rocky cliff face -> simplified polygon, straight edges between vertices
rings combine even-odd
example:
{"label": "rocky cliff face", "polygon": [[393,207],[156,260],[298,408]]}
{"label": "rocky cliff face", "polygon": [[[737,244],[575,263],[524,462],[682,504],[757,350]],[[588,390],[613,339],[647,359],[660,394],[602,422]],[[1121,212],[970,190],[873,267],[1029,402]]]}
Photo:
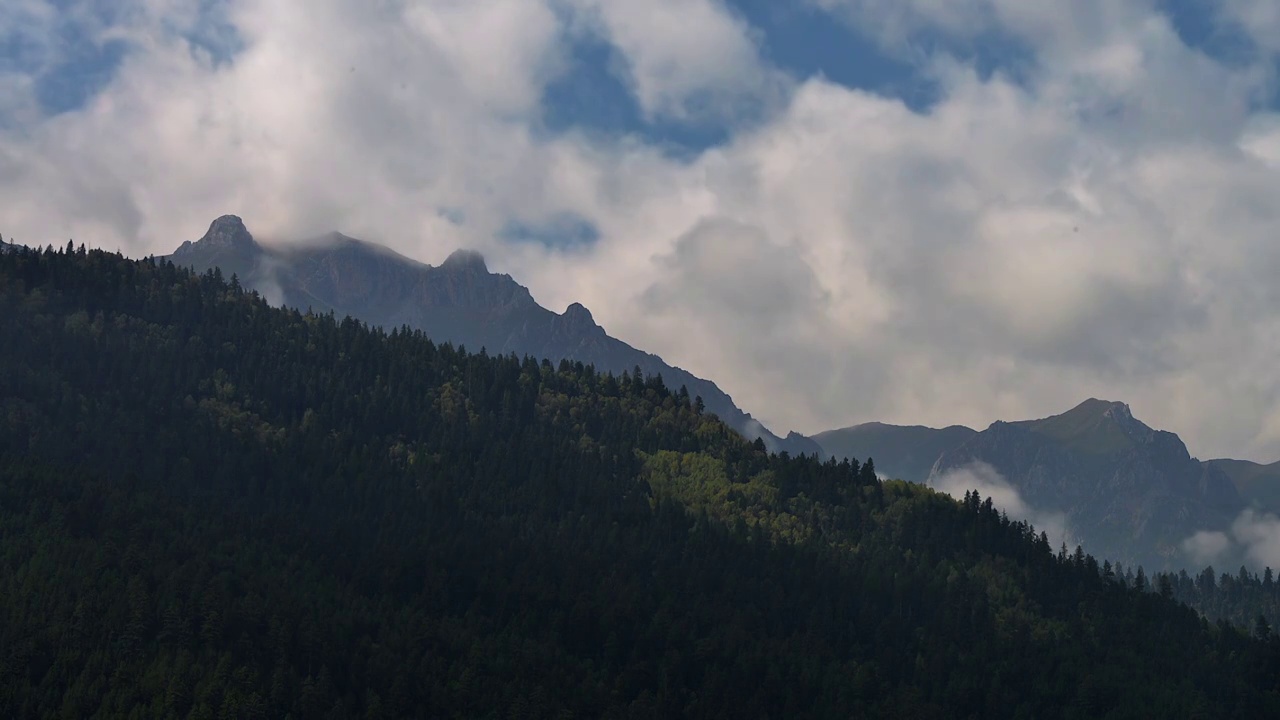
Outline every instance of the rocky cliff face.
{"label": "rocky cliff face", "polygon": [[761,437],[771,450],[802,454],[821,454],[818,444],[793,432],[786,439],[778,437],[734,405],[732,399],[714,384],[607,335],[584,306],[574,302],[560,315],[538,305],[527,290],[508,275],[490,273],[483,257],[474,251],[457,250],[438,266],[422,264],[381,247],[336,233],[279,249],[258,245],[239,217],[225,216],[215,220],[200,241],[183,243],[170,258],[173,262],[202,271],[218,266],[226,277],[235,274],[244,286],[260,291],[271,303],[350,316],[387,329],[404,326],[422,330],[435,340],[495,354],[513,353],[558,361],[564,359],[595,365],[598,370],[620,374],[639,367],[645,375],[661,374],[666,385],[675,389],[685,385],[692,396],[701,395],[707,408],[749,438]]}
{"label": "rocky cliff face", "polygon": [[1244,506],[1227,474],[1192,457],[1174,433],[1154,430],[1133,417],[1125,404],[1091,400],[1066,413],[1041,420],[996,423],[941,456],[931,471],[930,482],[939,482],[944,475],[984,462],[999,473],[1020,495],[1024,502],[1042,512],[1060,512],[1066,515],[1069,532],[1097,557],[1144,564],[1148,569],[1181,567],[1184,562],[1180,543],[1198,530],[1226,528]]}
{"label": "rocky cliff face", "polygon": [[194,266],[202,270],[217,267],[227,276],[235,275],[243,280],[256,271],[261,254],[261,249],[238,216],[226,215],[215,220],[202,238],[194,242],[184,242],[171,257],[176,263]]}

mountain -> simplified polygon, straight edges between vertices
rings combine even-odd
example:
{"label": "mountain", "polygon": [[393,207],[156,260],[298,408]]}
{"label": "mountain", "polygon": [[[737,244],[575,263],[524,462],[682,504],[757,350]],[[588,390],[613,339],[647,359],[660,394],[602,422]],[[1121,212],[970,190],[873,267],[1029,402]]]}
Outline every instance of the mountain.
{"label": "mountain", "polygon": [[811,437],[828,457],[872,458],[878,473],[883,476],[921,483],[927,480],[935,463],[943,453],[957,447],[977,433],[974,429],[958,425],[937,429],[921,426],[902,426],[871,422],[824,432]]}
{"label": "mountain", "polygon": [[1204,462],[1207,468],[1224,473],[1231,481],[1243,500],[1251,506],[1275,513],[1280,513],[1280,462],[1266,465],[1244,460],[1224,459],[1213,459]]}
{"label": "mountain", "polygon": [[1135,418],[1125,403],[1089,399],[1066,413],[1038,420],[996,423],[940,456],[930,474],[930,483],[937,483],[944,475],[984,464],[993,469],[1019,493],[1024,503],[1042,513],[1065,513],[1068,532],[1092,552],[1104,557],[1159,568],[1179,568],[1185,563],[1180,544],[1197,531],[1225,529],[1245,505],[1225,471],[1191,457],[1182,441],[1173,433],[1154,430]]}
{"label": "mountain", "polygon": [[422,330],[434,339],[494,354],[514,354],[592,364],[599,371],[619,374],[639,368],[646,375],[661,375],[668,387],[686,387],[691,396],[702,396],[705,406],[749,439],[760,437],[771,452],[786,451],[794,455],[821,453],[819,445],[795,432],[781,439],[735,405],[730,397],[714,384],[608,335],[583,305],[574,302],[560,315],[538,305],[527,290],[506,274],[490,273],[480,253],[458,249],[439,266],[424,265],[383,247],[335,233],[288,246],[267,248],[257,243],[240,218],[225,215],[215,220],[201,240],[184,242],[168,259],[201,272],[215,267],[265,296],[273,304],[354,317],[371,325],[392,328],[406,326]]}
{"label": "mountain", "polygon": [[[1117,576],[1090,555],[1067,555],[971,494],[959,502],[917,484],[879,480],[856,462],[767,454],[657,379],[619,378],[569,364],[467,353],[412,330],[379,331],[351,319],[283,310],[213,274],[101,252],[32,251],[0,257],[0,717],[520,717],[1254,718],[1280,716],[1280,647],[1265,618],[1248,631],[1211,623],[1172,597],[1212,598],[1214,578]],[[1216,587],[1274,592],[1274,581],[1242,575]]]}

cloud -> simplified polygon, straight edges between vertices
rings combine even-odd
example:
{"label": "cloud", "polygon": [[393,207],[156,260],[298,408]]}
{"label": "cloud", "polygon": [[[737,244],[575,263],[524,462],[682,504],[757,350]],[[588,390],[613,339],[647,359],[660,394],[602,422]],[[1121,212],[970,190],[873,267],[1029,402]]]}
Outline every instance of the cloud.
{"label": "cloud", "polygon": [[990,465],[979,461],[931,479],[930,486],[958,500],[971,491],[977,491],[982,498],[991,498],[994,506],[1008,514],[1010,518],[1031,523],[1039,531],[1045,532],[1053,548],[1065,543],[1070,547],[1076,544],[1069,532],[1067,517],[1064,513],[1048,511],[1031,507],[1024,501],[1019,492]]}
{"label": "cloud", "polygon": [[1232,536],[1244,548],[1246,559],[1256,566],[1280,568],[1280,519],[1270,513],[1258,513],[1251,509],[1243,512],[1232,525]]}
{"label": "cloud", "polygon": [[1226,533],[1219,531],[1199,531],[1183,541],[1182,548],[1189,558],[1192,566],[1198,568],[1208,566],[1220,561],[1231,547],[1231,541]]}
{"label": "cloud", "polygon": [[[460,245],[485,251],[493,268],[514,274],[549,308],[582,301],[609,332],[716,382],[772,429],[811,432],[864,421],[976,425],[1059,412],[1092,395],[1126,400],[1151,424],[1179,432],[1200,456],[1280,457],[1280,285],[1280,202],[1280,123],[1264,103],[1277,89],[1271,61],[1226,62],[1187,44],[1156,4],[993,0],[823,3],[833,14],[912,62],[939,90],[927,112],[817,76],[787,78],[761,52],[769,27],[752,27],[719,2],[629,4],[599,0],[440,0],[429,2],[127,0],[107,21],[82,24],[94,42],[118,39],[130,47],[110,81],[82,106],[53,116],[41,108],[35,88],[60,51],[47,42],[29,64],[0,66],[0,233],[33,243],[79,241],[138,255],[169,252],[225,212],[240,214],[260,238],[279,240],[337,229],[434,263]],[[571,74],[584,35],[608,43],[645,123],[709,125],[726,129],[724,143],[674,158],[656,138],[545,127],[547,89]],[[22,0],[4,6],[32,38],[49,37],[50,3]],[[1234,21],[1265,43],[1268,4],[1239,1]],[[558,243],[545,235],[563,227],[590,242]]]}
{"label": "cloud", "polygon": [[1182,548],[1194,566],[1200,567],[1212,564],[1227,565],[1242,562],[1256,569],[1265,567],[1280,568],[1280,518],[1271,513],[1246,509],[1235,520],[1228,531],[1200,531],[1183,541]]}
{"label": "cloud", "polygon": [[1221,11],[1226,20],[1237,22],[1263,50],[1272,53],[1280,52],[1280,7],[1268,0],[1226,0],[1222,5]]}
{"label": "cloud", "polygon": [[[673,251],[656,259],[658,277],[639,298],[646,321],[681,339],[683,355],[701,366],[723,366],[733,364],[736,357],[756,357],[742,386],[787,388],[790,373],[801,372],[817,377],[830,377],[833,369],[822,353],[827,339],[813,333],[808,316],[820,311],[827,299],[811,267],[791,248],[776,243],[758,227],[724,217],[704,217],[676,241]],[[800,393],[781,400],[789,405],[804,405],[810,400]]]}
{"label": "cloud", "polygon": [[646,117],[665,117],[680,121],[717,120],[730,123],[744,115],[754,116],[780,99],[788,84],[784,75],[762,63],[753,31],[740,19],[732,15],[719,0],[654,0],[643,3],[618,2],[614,0],[572,0],[571,5],[579,10],[578,23],[611,41],[624,61],[624,73]]}

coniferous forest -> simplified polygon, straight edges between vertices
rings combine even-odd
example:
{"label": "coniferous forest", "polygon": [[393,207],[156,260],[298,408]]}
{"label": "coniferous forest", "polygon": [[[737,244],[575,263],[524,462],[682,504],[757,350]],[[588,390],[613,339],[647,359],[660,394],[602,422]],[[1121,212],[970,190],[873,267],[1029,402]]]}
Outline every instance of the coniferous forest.
{"label": "coniferous forest", "polygon": [[[974,495],[958,502],[917,485],[878,481],[872,464],[766,454],[703,411],[698,398],[642,374],[604,375],[582,365],[467,352],[404,329],[374,330],[352,320],[278,309],[215,272],[198,276],[171,264],[68,249],[0,253],[0,717],[259,718],[779,718],[802,717],[998,718],[1280,717],[1280,642],[1268,627],[1213,622],[1178,600],[1220,596],[1221,581],[1163,576],[1139,588],[1090,556],[1051,549],[1047,537]],[[1276,595],[1270,574],[1235,585]]]}

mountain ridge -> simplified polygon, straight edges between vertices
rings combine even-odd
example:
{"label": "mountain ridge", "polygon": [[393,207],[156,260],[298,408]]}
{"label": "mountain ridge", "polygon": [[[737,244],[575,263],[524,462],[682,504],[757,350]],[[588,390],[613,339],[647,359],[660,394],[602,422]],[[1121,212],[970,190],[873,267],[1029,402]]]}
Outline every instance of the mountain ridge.
{"label": "mountain ridge", "polygon": [[944,428],[867,423],[813,435],[829,456],[872,456],[878,471],[887,476],[939,486],[939,482],[992,481],[985,471],[970,475],[952,475],[960,471],[989,468],[1018,495],[1019,501],[1047,516],[1058,512],[1066,516],[1073,536],[1091,552],[1152,567],[1172,567],[1183,561],[1181,543],[1199,530],[1228,530],[1238,513],[1248,506],[1273,512],[1280,510],[1280,462],[1268,465],[1231,459],[1198,460],[1175,433],[1155,429],[1135,417],[1128,403],[1091,397],[1064,412],[1035,419],[994,422],[981,431],[955,425]]}
{"label": "mountain ridge", "polygon": [[1096,554],[1156,568],[1174,568],[1184,561],[1181,544],[1198,530],[1227,528],[1245,506],[1229,477],[1193,458],[1177,434],[1153,429],[1134,418],[1127,404],[1091,398],[1063,413],[1039,419],[1013,422],[996,421],[957,447],[942,454],[930,472],[929,484],[939,484],[949,475],[981,465],[993,469],[1031,508],[1065,515],[1070,532]]}
{"label": "mountain ridge", "polygon": [[509,275],[490,273],[483,255],[471,249],[456,249],[438,266],[421,263],[382,246],[333,232],[301,243],[269,247],[258,243],[238,216],[224,215],[214,220],[202,239],[182,243],[167,260],[202,271],[218,266],[225,276],[235,275],[242,284],[261,293],[273,304],[350,316],[388,329],[404,325],[422,330],[434,339],[496,354],[510,353],[590,364],[603,372],[661,374],[665,383],[703,398],[705,406],[749,439],[761,438],[769,450],[801,454],[822,454],[819,444],[794,432],[781,438],[738,407],[718,385],[608,335],[584,305],[574,302],[561,314],[538,305],[528,290]]}
{"label": "mountain ridge", "polygon": [[1243,499],[1251,505],[1272,512],[1280,511],[1280,461],[1267,464],[1227,458],[1218,458],[1202,461],[1206,467],[1215,468],[1228,476]]}
{"label": "mountain ridge", "polygon": [[885,476],[924,484],[937,458],[945,451],[957,446],[978,431],[961,425],[953,425],[943,428],[932,428],[921,425],[898,425],[876,422],[869,422],[816,434],[812,437],[829,457],[843,457],[872,458],[879,473]]}

